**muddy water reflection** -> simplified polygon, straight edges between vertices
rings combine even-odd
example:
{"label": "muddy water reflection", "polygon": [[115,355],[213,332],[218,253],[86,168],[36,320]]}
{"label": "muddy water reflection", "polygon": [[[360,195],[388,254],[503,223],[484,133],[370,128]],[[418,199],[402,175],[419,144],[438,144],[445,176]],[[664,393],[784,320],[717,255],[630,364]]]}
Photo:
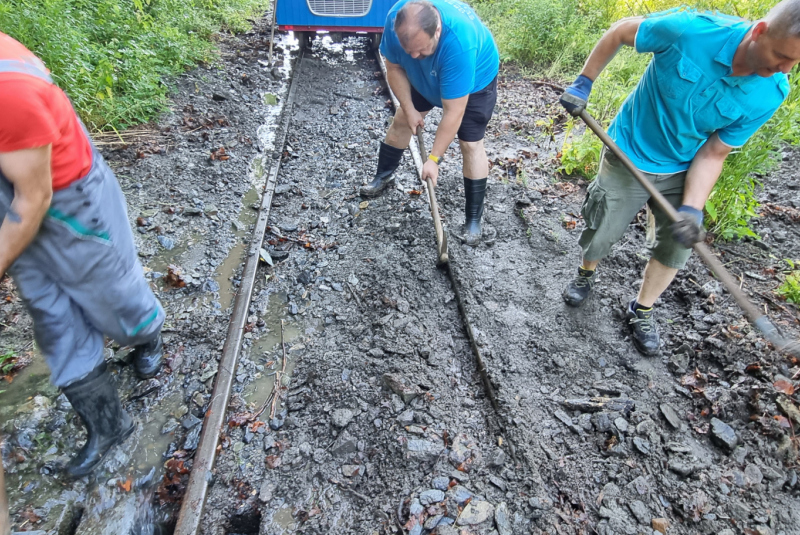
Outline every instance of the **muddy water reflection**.
{"label": "muddy water reflection", "polygon": [[283,364],[283,352],[281,344],[280,322],[284,320],[284,340],[287,358],[285,376],[290,378],[296,363],[294,354],[299,348],[299,344],[294,343],[301,334],[299,326],[295,323],[290,321],[286,311],[286,294],[272,294],[269,298],[269,304],[265,313],[261,317],[268,327],[269,331],[256,340],[246,353],[248,358],[259,365],[265,367],[263,371],[256,372],[251,380],[244,389],[243,396],[247,402],[259,405],[265,401],[273,390],[277,371],[281,371]]}

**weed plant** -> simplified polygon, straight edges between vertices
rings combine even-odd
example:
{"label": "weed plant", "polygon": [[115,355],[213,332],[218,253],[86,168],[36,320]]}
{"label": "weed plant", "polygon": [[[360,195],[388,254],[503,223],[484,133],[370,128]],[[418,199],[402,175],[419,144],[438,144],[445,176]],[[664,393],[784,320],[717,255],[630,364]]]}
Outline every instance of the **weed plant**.
{"label": "weed plant", "polygon": [[[644,15],[686,3],[676,0],[471,0],[479,15],[488,23],[496,38],[504,60],[519,62],[531,68],[540,75],[560,78],[567,84],[575,77],[592,48],[604,31],[616,20],[629,16]],[[758,203],[756,196],[760,184],[758,178],[773,170],[778,160],[778,150],[784,143],[796,143],[800,137],[800,76],[795,70],[790,77],[791,93],[772,119],[751,138],[746,145],[729,156],[719,180],[706,205],[707,227],[723,240],[756,235],[748,226],[749,220],[757,214]],[[624,47],[595,83],[588,109],[603,126],[608,126],[624,100],[638,82],[651,57]],[[579,174],[591,179],[596,175],[602,148],[600,140],[590,132],[578,127],[576,120],[570,119],[561,153],[561,170],[567,174]],[[775,2],[771,0],[701,0],[689,3],[694,9],[717,11],[751,20],[761,18]]]}
{"label": "weed plant", "polygon": [[216,52],[211,39],[218,30],[243,31],[250,27],[248,20],[259,15],[269,5],[269,0],[4,0],[0,5],[0,30],[20,41],[40,57],[52,72],[54,80],[70,96],[77,111],[90,129],[119,129],[150,120],[165,107],[168,90],[166,80],[199,62],[211,60]]}
{"label": "weed plant", "polygon": [[800,266],[800,262],[797,262],[787,259],[785,261],[790,268],[786,275],[783,283],[777,288],[776,293],[788,302],[800,305],[800,269],[796,269]]}

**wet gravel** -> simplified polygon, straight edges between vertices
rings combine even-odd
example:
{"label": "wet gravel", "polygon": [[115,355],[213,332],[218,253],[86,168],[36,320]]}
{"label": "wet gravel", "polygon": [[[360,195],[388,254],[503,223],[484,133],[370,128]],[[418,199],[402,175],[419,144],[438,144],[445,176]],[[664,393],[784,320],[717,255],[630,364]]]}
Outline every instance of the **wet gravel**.
{"label": "wet gravel", "polygon": [[[437,190],[461,289],[500,407],[495,411],[485,396],[446,273],[436,268],[433,227],[425,196],[409,193],[420,188],[409,153],[398,170],[398,188],[365,203],[356,192],[373,175],[378,147],[392,116],[376,62],[363,40],[318,41],[295,70],[299,86],[286,147],[273,151],[270,134],[287,92],[286,72],[266,67],[263,30],[222,41],[223,62],[180,77],[173,106],[148,139],[103,151],[119,175],[148,275],[167,309],[169,368],[154,381],[137,383],[125,363],[125,349],[109,348],[126,405],[140,420],[142,432],[116,452],[95,479],[68,486],[56,473],[80,436],[68,406],[40,373],[18,376],[25,387],[0,408],[15,525],[44,530],[67,524],[75,503],[86,509],[78,532],[129,531],[134,523],[169,525],[197,444],[229,317],[229,308],[264,174],[278,157],[281,166],[231,402],[201,532],[218,534],[341,533],[483,534],[540,533],[800,533],[797,445],[791,422],[799,363],[777,354],[748,326],[730,297],[694,257],[657,305],[663,345],[660,357],[643,358],[634,350],[621,317],[624,305],[635,294],[646,258],[643,216],[637,220],[602,265],[595,295],[580,310],[566,308],[559,294],[579,263],[580,206],[586,183],[557,176],[554,159],[565,120],[553,88],[526,80],[510,69],[501,73],[499,106],[485,141],[492,166],[485,218],[499,235],[493,246],[461,247],[456,232],[463,221],[463,188],[456,148],[451,150]],[[798,337],[798,310],[772,294],[783,275],[781,261],[799,250],[797,153],[788,151],[781,169],[764,181],[762,216],[753,226],[764,240],[719,244],[715,248],[754,299],[788,335]],[[6,281],[0,311],[2,345],[29,352],[31,327]],[[288,43],[277,48],[287,65],[294,53]],[[432,112],[426,130],[430,145],[438,116]]]}

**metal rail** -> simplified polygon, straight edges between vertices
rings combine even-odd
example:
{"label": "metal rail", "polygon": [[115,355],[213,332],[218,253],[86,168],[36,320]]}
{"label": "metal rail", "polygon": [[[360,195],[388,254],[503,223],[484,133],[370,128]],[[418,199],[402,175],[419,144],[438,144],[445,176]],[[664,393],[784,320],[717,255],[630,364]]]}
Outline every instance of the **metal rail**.
{"label": "metal rail", "polygon": [[[206,413],[199,444],[194,460],[192,470],[183,500],[174,535],[193,535],[198,532],[208,491],[208,486],[215,460],[220,432],[224,425],[229,398],[237,364],[257,270],[260,250],[265,232],[280,165],[280,156],[272,165],[263,193],[258,217],[248,249],[240,288],[236,295],[233,310],[209,408]],[[304,53],[302,48],[293,69],[292,80],[281,118],[279,134],[275,139],[277,147],[283,148],[286,139]]]}
{"label": "metal rail", "polygon": [[9,512],[9,504],[5,488],[4,476],[4,472],[2,464],[2,459],[0,456],[0,535],[11,535],[11,528]]}
{"label": "metal rail", "polygon": [[[259,250],[262,244],[280,166],[280,158],[272,165],[264,190],[258,218],[248,250],[239,291],[235,298],[233,310],[212,395],[212,400],[204,420],[202,433],[175,530],[173,535],[196,535],[199,530],[208,493],[208,487],[215,460],[220,432],[224,425],[227,407],[242,341],[244,328],[252,295],[259,258]],[[486,394],[495,410],[500,409],[471,325],[451,257],[450,262],[439,266],[446,270],[451,282],[462,321],[473,352]],[[304,53],[302,49],[297,59],[275,146],[283,147],[287,136]],[[410,147],[415,165],[420,173],[423,163],[419,147],[411,142]],[[388,81],[385,65],[380,55],[376,53],[384,78]],[[396,108],[400,105],[389,90]],[[446,238],[442,230],[442,239]],[[514,456],[513,446],[509,442]]]}
{"label": "metal rail", "polygon": [[[460,315],[476,361],[477,370],[481,378],[485,392],[491,403],[494,410],[499,412],[500,408],[483,358],[475,337],[460,288],[452,253],[448,251],[448,263],[438,265],[446,271],[452,286]],[[414,143],[409,144],[413,160],[421,177],[423,162],[420,152],[425,150],[420,141],[419,147]],[[401,107],[398,100],[388,85],[388,75],[384,61],[379,52],[375,51],[376,57],[387,85],[395,109]],[[509,445],[513,450],[513,445]]]}

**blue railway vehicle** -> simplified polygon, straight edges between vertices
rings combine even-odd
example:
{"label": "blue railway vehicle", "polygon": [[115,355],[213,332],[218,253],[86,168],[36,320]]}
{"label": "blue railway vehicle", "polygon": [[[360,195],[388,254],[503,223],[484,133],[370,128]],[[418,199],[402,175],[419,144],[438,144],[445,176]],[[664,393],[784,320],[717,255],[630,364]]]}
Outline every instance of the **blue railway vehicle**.
{"label": "blue railway vehicle", "polygon": [[340,40],[343,34],[368,33],[375,49],[379,46],[387,14],[397,0],[277,0],[277,26],[280,30],[293,31],[299,40],[301,48],[308,45],[318,31],[328,31],[335,40]]}

